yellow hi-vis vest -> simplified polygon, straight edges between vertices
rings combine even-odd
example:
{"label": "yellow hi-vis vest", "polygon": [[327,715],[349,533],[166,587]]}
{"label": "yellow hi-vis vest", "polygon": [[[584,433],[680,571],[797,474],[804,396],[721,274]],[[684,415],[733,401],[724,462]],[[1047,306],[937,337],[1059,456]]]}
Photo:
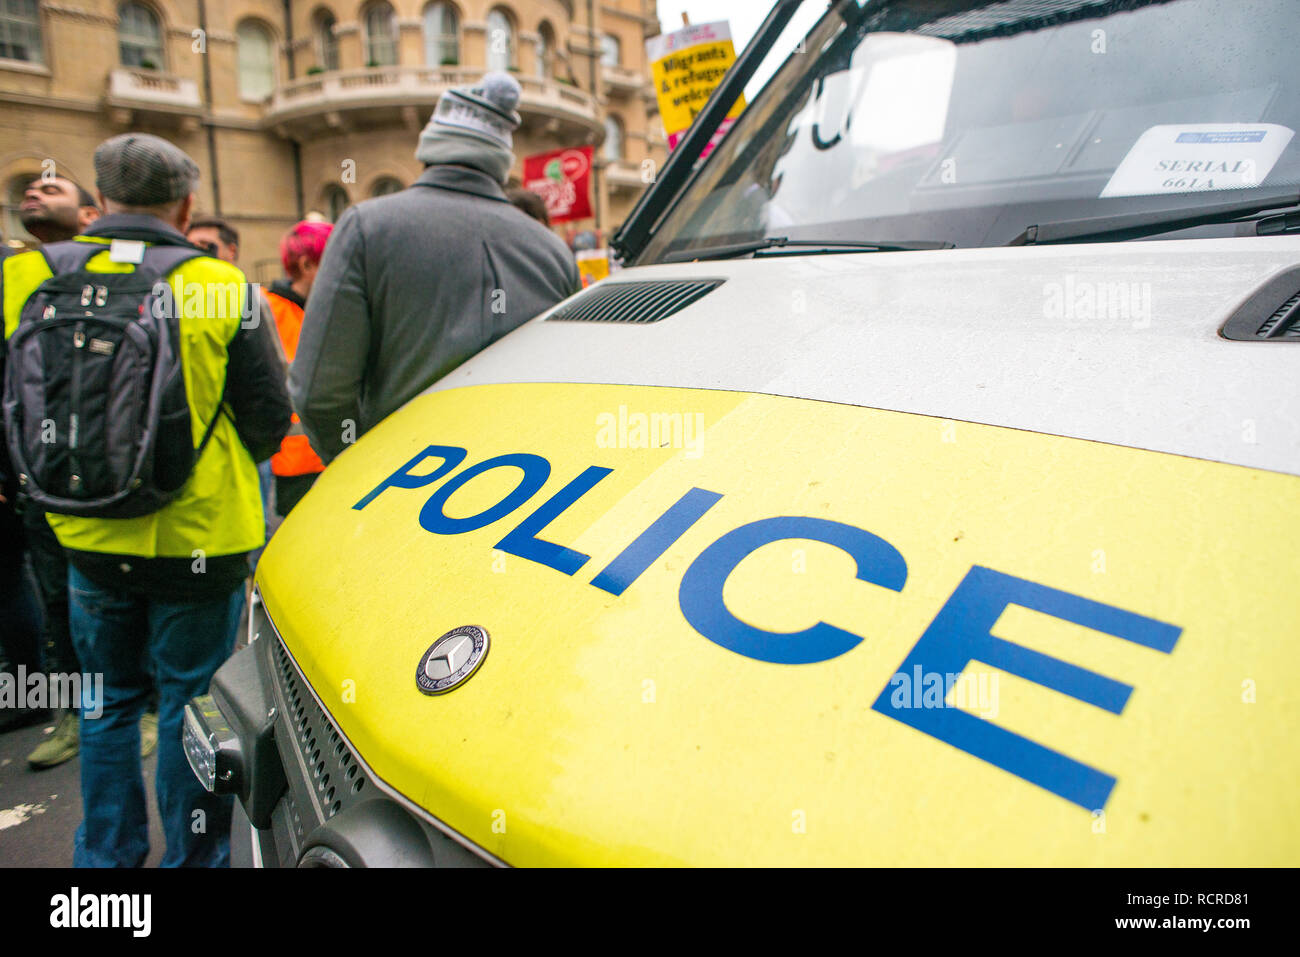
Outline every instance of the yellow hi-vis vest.
{"label": "yellow hi-vis vest", "polygon": [[[116,519],[90,518],[49,513],[48,520],[62,546],[71,550],[152,558],[204,558],[248,552],[265,544],[265,527],[256,465],[237,433],[229,411],[220,416],[208,443],[178,496],[157,512],[136,518]],[[227,347],[240,329],[243,301],[248,289],[244,275],[237,267],[208,256],[186,261],[166,277],[178,308],[182,366],[190,411],[193,442],[196,450],[221,401],[226,377]],[[25,302],[52,273],[40,251],[29,251],[10,256],[2,261],[4,333],[6,340],[15,332]],[[134,265],[109,260],[110,237],[82,236],[77,241],[102,243],[106,250],[88,260],[88,271],[107,273],[134,271]]]}

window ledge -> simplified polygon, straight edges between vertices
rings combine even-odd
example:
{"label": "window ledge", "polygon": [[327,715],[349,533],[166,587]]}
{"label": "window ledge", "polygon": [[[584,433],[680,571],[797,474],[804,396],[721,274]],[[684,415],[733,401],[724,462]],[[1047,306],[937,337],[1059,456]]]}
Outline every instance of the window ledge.
{"label": "window ledge", "polygon": [[0,58],[0,70],[6,70],[43,76],[53,76],[51,71],[45,64],[5,58]]}

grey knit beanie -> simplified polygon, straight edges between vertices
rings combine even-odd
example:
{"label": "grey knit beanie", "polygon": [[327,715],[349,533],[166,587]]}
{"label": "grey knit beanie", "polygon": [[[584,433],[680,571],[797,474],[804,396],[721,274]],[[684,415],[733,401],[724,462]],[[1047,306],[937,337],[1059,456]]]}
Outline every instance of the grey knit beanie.
{"label": "grey knit beanie", "polygon": [[521,94],[519,83],[507,73],[492,72],[484,75],[477,84],[447,90],[442,96],[428,123],[422,132],[415,153],[416,158],[427,165],[454,163],[480,169],[504,184],[515,159],[512,150],[512,134],[522,121],[516,110]]}

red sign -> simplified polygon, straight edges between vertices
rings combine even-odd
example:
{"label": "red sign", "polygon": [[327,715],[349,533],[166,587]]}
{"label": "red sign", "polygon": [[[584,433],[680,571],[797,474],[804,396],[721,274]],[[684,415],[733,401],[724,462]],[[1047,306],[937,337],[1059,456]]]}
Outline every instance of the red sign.
{"label": "red sign", "polygon": [[590,190],[593,146],[558,150],[524,157],[523,187],[542,196],[552,223],[556,223],[592,217]]}

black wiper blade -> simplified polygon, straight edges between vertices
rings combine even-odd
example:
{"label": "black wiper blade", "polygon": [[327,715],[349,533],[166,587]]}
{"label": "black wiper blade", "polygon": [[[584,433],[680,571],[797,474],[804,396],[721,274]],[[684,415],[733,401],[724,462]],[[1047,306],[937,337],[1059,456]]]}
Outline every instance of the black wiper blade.
{"label": "black wiper blade", "polygon": [[875,242],[851,240],[816,240],[790,239],[786,237],[766,237],[762,239],[738,243],[702,247],[671,253],[663,257],[662,262],[671,263],[732,258],[777,247],[815,248],[826,252],[883,251],[911,251],[945,249],[955,248],[953,243],[937,241],[903,241]]}
{"label": "black wiper blade", "polygon": [[[1230,222],[1269,210],[1300,206],[1300,191],[1246,200],[1197,207],[1060,221],[1031,225],[1006,245],[1010,246],[1051,244],[1079,241],[1125,241],[1202,225]],[[1260,221],[1260,234],[1281,231],[1265,225],[1272,223],[1270,219]]]}

